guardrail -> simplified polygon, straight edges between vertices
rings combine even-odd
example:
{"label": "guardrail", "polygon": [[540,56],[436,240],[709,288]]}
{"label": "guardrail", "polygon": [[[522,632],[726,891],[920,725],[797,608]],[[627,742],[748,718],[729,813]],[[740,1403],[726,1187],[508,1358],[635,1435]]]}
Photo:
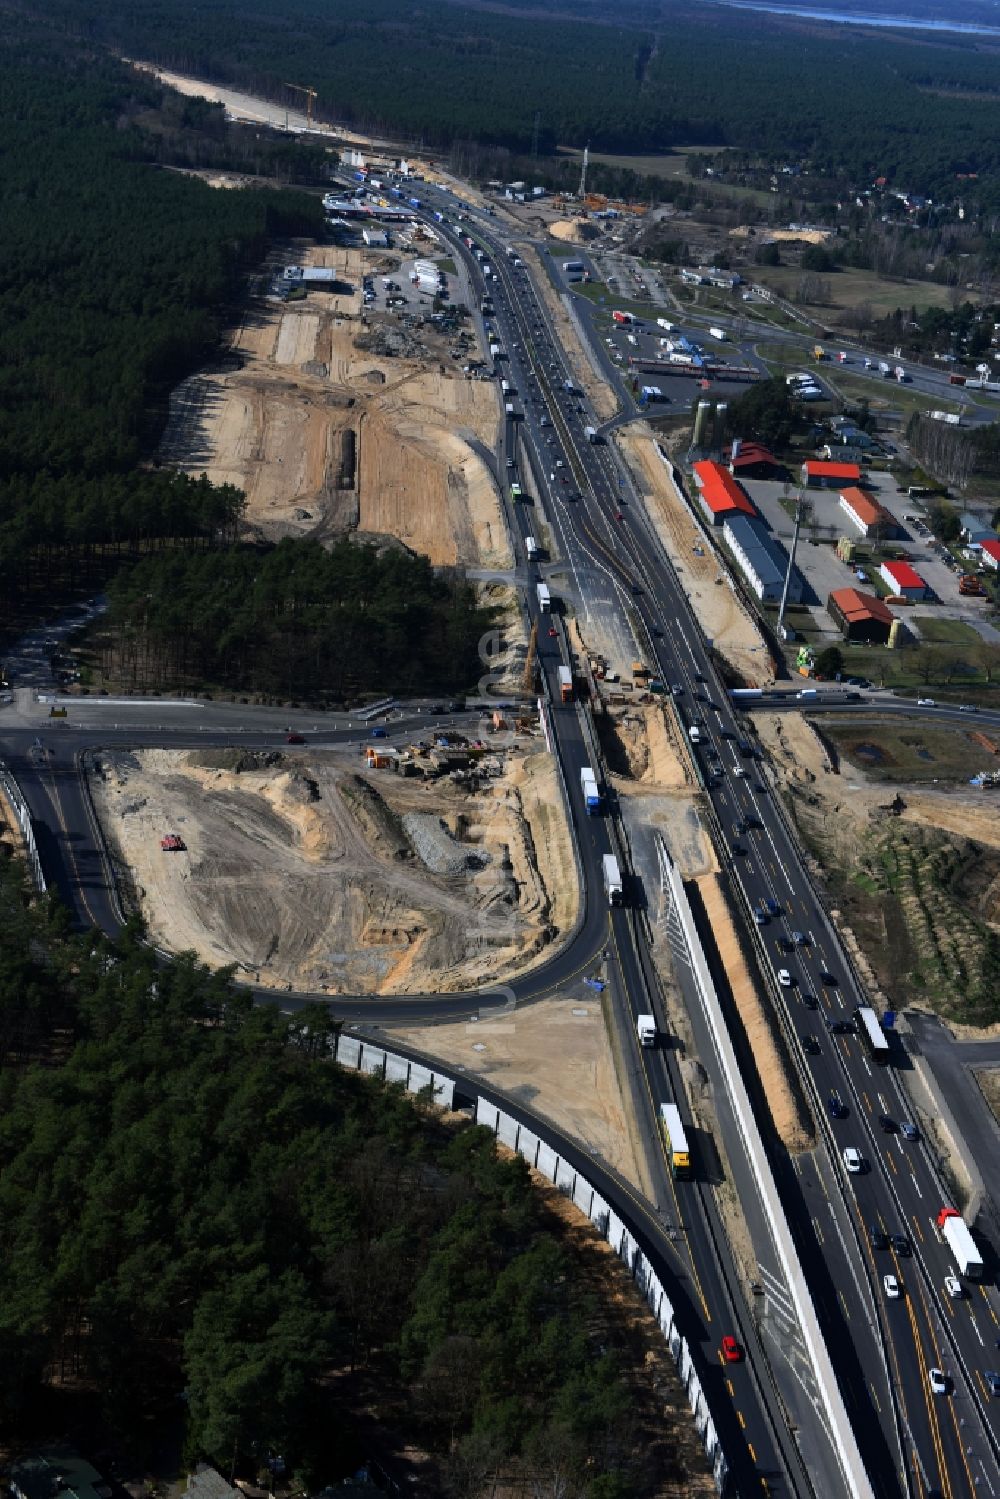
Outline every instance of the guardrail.
{"label": "guardrail", "polygon": [[[517,1154],[548,1180],[588,1218],[597,1233],[606,1240],[627,1268],[649,1307],[670,1351],[686,1393],[697,1430],[703,1442],[719,1495],[726,1492],[729,1464],[720,1441],[705,1391],[696,1369],[690,1345],[677,1325],[673,1306],[663,1284],[629,1223],[556,1147],[477,1092],[468,1078],[461,1079],[462,1092],[473,1102],[475,1123],[490,1129],[499,1142]],[[454,1110],[457,1080],[448,1073],[419,1064],[358,1037],[340,1033],[331,1045],[333,1057],[343,1067],[401,1085],[410,1093],[428,1092],[439,1105]]]}
{"label": "guardrail", "polygon": [[34,833],[30,811],[16,781],[7,768],[3,765],[0,769],[0,788],[10,804],[24,839],[27,859],[33,883],[37,891],[42,894],[46,893],[47,885],[43,872]]}
{"label": "guardrail", "polygon": [[858,1499],[875,1499],[844,1403],[795,1245],[787,1224],[768,1158],[703,950],[680,874],[660,839],[659,852],[661,872],[687,945],[693,975],[726,1081],[730,1102],[741,1133],[796,1315],[842,1471],[846,1492]]}

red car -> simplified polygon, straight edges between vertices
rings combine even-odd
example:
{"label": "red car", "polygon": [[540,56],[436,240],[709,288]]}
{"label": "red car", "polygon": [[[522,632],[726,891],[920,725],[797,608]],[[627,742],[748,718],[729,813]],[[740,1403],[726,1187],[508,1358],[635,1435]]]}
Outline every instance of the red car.
{"label": "red car", "polygon": [[724,1361],[730,1363],[737,1363],[743,1360],[743,1350],[734,1337],[727,1335],[722,1338],[721,1351]]}
{"label": "red car", "polygon": [[550,627],[548,634],[550,638],[558,637],[558,630],[554,627]]}
{"label": "red car", "polygon": [[301,745],[305,743],[304,737],[300,734],[292,732],[286,736],[286,743],[292,745]]}

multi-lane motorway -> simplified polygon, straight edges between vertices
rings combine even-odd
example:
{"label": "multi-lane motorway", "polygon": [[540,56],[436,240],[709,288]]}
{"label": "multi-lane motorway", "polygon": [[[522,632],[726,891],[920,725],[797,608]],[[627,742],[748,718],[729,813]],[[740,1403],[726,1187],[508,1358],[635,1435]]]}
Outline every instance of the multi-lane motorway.
{"label": "multi-lane motorway", "polygon": [[[999,1363],[1000,1306],[993,1287],[973,1287],[957,1302],[943,1292],[950,1262],[933,1222],[947,1195],[924,1144],[880,1127],[880,1115],[901,1123],[909,1112],[897,1075],[907,1064],[901,1048],[892,1067],[876,1069],[853,1026],[852,1012],[864,997],[812,888],[745,724],[722,688],[689,602],[611,447],[589,444],[583,428],[596,424],[582,396],[565,389],[575,379],[527,270],[514,268],[486,220],[472,230],[494,265],[492,329],[503,347],[498,369],[514,388],[515,417],[504,423],[499,472],[522,483],[530,503],[507,504],[529,614],[538,624],[539,665],[545,679],[554,745],[564,775],[586,895],[579,927],[558,953],[502,994],[329,1002],[339,1015],[363,1023],[439,1018],[520,1002],[567,987],[603,952],[624,1035],[638,1012],[660,1008],[642,918],[637,909],[607,911],[601,887],[601,856],[623,852],[613,806],[587,817],[580,794],[579,769],[597,758],[585,714],[559,705],[557,669],[569,660],[562,620],[540,613],[534,583],[556,570],[527,557],[526,537],[540,533],[543,512],[558,550],[559,583],[582,613],[596,593],[605,599],[675,690],[672,702],[683,727],[699,727],[696,760],[708,819],[746,916],[746,936],[772,986],[774,1006],[826,1147],[792,1160],[772,1141],[779,1187],[874,1492],[882,1495],[1000,1493],[996,1425],[983,1372]],[[660,1150],[653,1155],[657,1209],[635,1199],[630,1208],[670,1277],[704,1375],[737,1492],[753,1492],[765,1475],[774,1493],[843,1492],[804,1373],[798,1402],[790,1388],[796,1352],[762,1340],[741,1289],[712,1192],[701,1182],[674,1184]],[[107,708],[74,706],[72,722],[39,736],[28,724],[0,727],[7,762],[21,784],[33,815],[42,863],[80,921],[114,931],[118,918],[106,860],[76,759],[91,745],[231,743],[237,726],[213,708],[205,728],[150,728],[134,710],[120,709],[120,728],[109,728]],[[684,1094],[669,1051],[637,1052],[646,1139],[655,1140],[655,1106]],[[767,1283],[780,1298],[780,1274],[769,1258],[748,1165],[734,1147],[729,1158]],[[248,746],[281,743],[285,727],[278,715],[239,710],[239,742]],[[316,745],[358,740],[358,727],[325,722],[306,737]],[[726,1332],[735,1332],[751,1356],[723,1369],[717,1350]],[[473,286],[481,273],[453,226],[444,229]],[[926,1374],[930,1366],[942,1368],[952,1382],[948,1396],[932,1395]],[[862,1151],[868,1170],[847,1175],[841,1153],[850,1144]],[[882,1232],[907,1235],[907,1250],[874,1248]],[[882,1278],[892,1272],[905,1294],[887,1300]],[[453,218],[453,200],[441,191],[433,204]],[[794,1409],[800,1441],[791,1441],[785,1416]],[[417,716],[398,725],[409,734],[429,721]],[[770,902],[774,913],[760,926],[752,916]],[[832,1095],[844,1104],[844,1117],[830,1117]]]}

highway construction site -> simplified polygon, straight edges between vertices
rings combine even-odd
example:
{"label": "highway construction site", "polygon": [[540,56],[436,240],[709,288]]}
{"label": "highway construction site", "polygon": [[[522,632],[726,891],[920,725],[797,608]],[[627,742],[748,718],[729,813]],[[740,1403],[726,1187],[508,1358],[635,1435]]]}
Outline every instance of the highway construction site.
{"label": "highway construction site", "polygon": [[259,295],[232,336],[221,367],[189,377],[174,394],[160,458],[192,474],[207,473],[212,482],[234,484],[247,494],[246,526],[267,540],[306,535],[322,540],[349,534],[379,542],[391,536],[438,565],[509,566],[510,554],[494,482],[474,442],[494,450],[499,409],[493,384],[465,377],[447,335],[417,315],[407,325],[394,316],[363,307],[363,275],[398,273],[403,257],[396,251],[296,245],[285,252],[302,264],[329,269],[349,291],[310,290],[306,300],[285,302]]}

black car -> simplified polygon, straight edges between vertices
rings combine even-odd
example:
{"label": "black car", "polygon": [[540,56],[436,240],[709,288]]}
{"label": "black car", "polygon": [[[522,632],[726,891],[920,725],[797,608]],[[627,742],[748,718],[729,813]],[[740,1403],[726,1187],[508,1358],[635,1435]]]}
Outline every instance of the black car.
{"label": "black car", "polygon": [[833,974],[827,969],[822,969],[820,975],[821,980],[824,985],[832,987],[837,987],[837,980]]}
{"label": "black car", "polygon": [[889,1237],[885,1232],[874,1226],[869,1226],[869,1238],[872,1249],[879,1251],[888,1249],[889,1245]]}
{"label": "black car", "polygon": [[828,1110],[832,1118],[836,1120],[842,1119],[847,1117],[849,1112],[847,1107],[837,1094],[832,1094],[828,1097],[827,1104]]}
{"label": "black car", "polygon": [[789,938],[782,936],[776,939],[777,945],[780,951],[787,954],[794,951],[794,945]]}
{"label": "black car", "polygon": [[899,1255],[903,1257],[909,1257],[911,1253],[911,1247],[909,1239],[907,1235],[900,1233],[896,1233],[891,1236],[891,1242],[893,1250]]}
{"label": "black car", "polygon": [[802,1044],[804,1051],[811,1055],[818,1055],[821,1049],[818,1038],[812,1034],[807,1034],[802,1036]]}
{"label": "black car", "polygon": [[886,1114],[882,1113],[878,1115],[878,1122],[881,1129],[887,1133],[895,1133],[897,1128],[895,1121]]}
{"label": "black car", "polygon": [[811,1010],[816,1010],[818,1007],[818,1000],[815,994],[808,992],[804,992],[801,997],[805,1007]]}

